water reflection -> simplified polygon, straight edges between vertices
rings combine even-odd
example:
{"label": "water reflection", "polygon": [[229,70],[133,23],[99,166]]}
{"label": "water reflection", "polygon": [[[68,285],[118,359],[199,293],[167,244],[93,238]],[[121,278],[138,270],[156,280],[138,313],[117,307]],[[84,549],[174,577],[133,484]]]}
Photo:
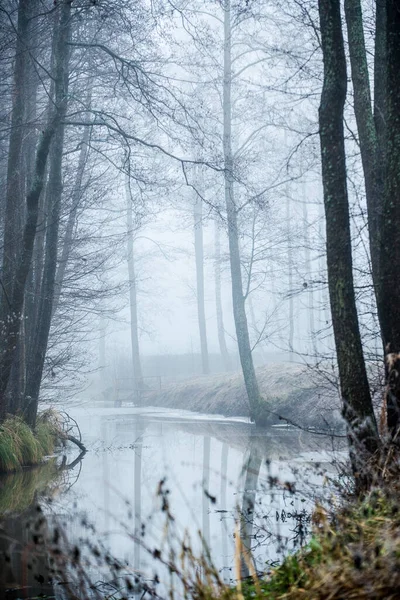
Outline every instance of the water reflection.
{"label": "water reflection", "polygon": [[41,504],[44,500],[49,501],[62,490],[66,492],[76,481],[79,476],[79,469],[84,453],[69,462],[65,456],[59,464],[53,459],[43,466],[0,477],[0,596],[6,600],[43,597],[50,598],[63,598],[62,589],[56,591],[53,584],[54,577],[45,541],[48,535],[48,523]]}
{"label": "water reflection", "polygon": [[244,477],[243,498],[240,513],[240,526],[239,530],[241,541],[241,578],[247,578],[250,574],[250,570],[253,532],[257,490],[259,474],[262,462],[262,458],[258,455],[254,437],[250,437],[248,450],[244,465]]}
{"label": "water reflection", "polygon": [[[141,411],[115,409],[102,412],[77,410],[73,416],[79,421],[84,441],[90,450],[83,462],[61,463],[62,470],[53,475],[53,488],[45,484],[32,494],[30,502],[2,519],[3,533],[1,551],[3,556],[1,589],[17,583],[36,593],[54,593],[49,585],[45,592],[43,587],[49,580],[45,553],[38,555],[38,567],[28,573],[24,551],[32,547],[33,531],[21,524],[32,521],[31,512],[39,500],[56,488],[62,491],[51,505],[55,513],[64,515],[71,544],[89,547],[93,538],[103,544],[109,554],[128,566],[129,572],[146,582],[154,581],[154,573],[159,567],[153,556],[154,550],[166,544],[164,516],[155,499],[155,492],[160,481],[165,478],[169,491],[169,501],[180,540],[188,532],[198,553],[204,544],[210,549],[211,559],[225,581],[233,581],[235,577],[235,533],[239,515],[239,532],[243,545],[240,568],[242,578],[249,575],[249,560],[245,558],[245,551],[253,552],[257,570],[263,570],[266,560],[278,561],[282,551],[295,547],[296,524],[312,509],[314,488],[320,486],[324,476],[313,469],[304,479],[305,470],[317,458],[322,459],[321,448],[331,448],[331,440],[323,440],[292,431],[258,431],[246,422],[197,419],[177,412]],[[276,479],[301,481],[300,492],[294,496],[286,489],[272,484]],[[6,559],[7,551],[16,555],[10,572]],[[104,573],[93,565],[93,577],[100,579]],[[14,484],[11,479],[2,483],[4,490],[11,490]],[[84,528],[83,523],[93,523],[93,528]],[[141,597],[142,593],[133,591],[135,597]],[[34,578],[39,571],[40,582]],[[30,488],[25,480],[23,488]]]}

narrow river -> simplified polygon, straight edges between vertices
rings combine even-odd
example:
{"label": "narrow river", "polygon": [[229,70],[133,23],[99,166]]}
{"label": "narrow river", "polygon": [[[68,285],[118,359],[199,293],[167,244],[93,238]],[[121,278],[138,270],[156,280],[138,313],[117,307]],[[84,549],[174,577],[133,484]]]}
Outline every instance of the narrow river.
{"label": "narrow river", "polygon": [[[38,502],[47,519],[61,527],[70,544],[89,558],[95,544],[100,543],[107,562],[116,559],[134,574],[138,585],[135,597],[144,597],[141,588],[143,582],[150,587],[159,579],[161,591],[167,587],[168,571],[158,560],[159,553],[178,556],[182,541],[200,555],[204,546],[210,551],[210,560],[224,582],[234,582],[240,569],[242,578],[248,575],[248,560],[236,561],[239,536],[244,548],[251,548],[257,570],[263,571],[306,541],[311,525],[311,513],[317,498],[330,496],[331,488],[326,483],[326,474],[333,476],[332,458],[343,458],[337,440],[292,429],[276,428],[260,431],[244,420],[228,420],[211,416],[161,409],[121,408],[75,408],[68,411],[79,424],[88,452],[81,461],[75,461],[71,450],[61,466],[73,465],[56,473],[55,483],[41,475],[41,468],[24,474],[25,483],[19,474],[0,479],[0,533],[3,570],[0,579],[4,598],[32,598],[40,593],[65,599],[65,590],[48,585],[48,575],[39,573],[47,559],[42,557],[33,568],[28,561],[35,545],[25,523],[34,521]],[[87,565],[87,575],[95,581],[108,577],[99,559]],[[29,484],[34,488],[24,505],[16,500]],[[26,481],[27,476],[36,481],[34,485]]]}

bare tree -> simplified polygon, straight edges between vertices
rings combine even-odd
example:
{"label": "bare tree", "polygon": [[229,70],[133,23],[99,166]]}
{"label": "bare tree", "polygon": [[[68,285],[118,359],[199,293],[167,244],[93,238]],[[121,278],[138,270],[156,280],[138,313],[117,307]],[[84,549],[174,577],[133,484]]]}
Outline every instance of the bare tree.
{"label": "bare tree", "polygon": [[225,171],[225,199],[227,215],[229,248],[231,273],[233,309],[239,354],[250,408],[250,414],[252,419],[259,423],[263,421],[265,415],[262,414],[260,393],[254,366],[250,342],[243,289],[240,253],[237,209],[234,196],[234,170],[232,148],[232,109],[231,98],[232,76],[232,59],[231,55],[232,43],[231,20],[231,7],[230,0],[226,0],[224,8],[224,72],[223,95],[223,121],[224,125],[223,140]]}

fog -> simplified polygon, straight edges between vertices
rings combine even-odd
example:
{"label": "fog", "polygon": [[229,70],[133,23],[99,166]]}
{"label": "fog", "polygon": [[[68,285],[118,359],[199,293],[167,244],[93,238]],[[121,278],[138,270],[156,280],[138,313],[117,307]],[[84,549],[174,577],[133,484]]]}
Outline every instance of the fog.
{"label": "fog", "polygon": [[[375,7],[362,1],[365,40],[351,41],[337,5],[338,39],[324,45],[324,7],[315,0],[2,0],[0,7],[0,440],[7,422],[35,437],[27,460],[22,449],[0,452],[0,472],[18,471],[0,486],[0,515],[7,533],[2,554],[9,556],[8,538],[17,537],[22,549],[32,541],[20,528],[38,502],[52,532],[70,529],[69,548],[86,547],[87,572],[76,571],[69,597],[91,598],[90,581],[96,578],[113,586],[120,563],[136,572],[131,598],[168,594],[164,541],[167,537],[177,557],[188,534],[200,556],[191,566],[190,574],[221,572],[227,585],[250,575],[247,552],[260,572],[267,559],[274,564],[308,540],[312,508],[333,491],[334,455],[341,459],[346,432],[351,441],[353,474],[359,473],[355,455],[374,454],[379,444],[378,412],[393,380],[382,360],[400,356],[392,323],[400,322],[400,295],[393,292],[398,273],[384,240],[395,238],[388,192],[383,193],[386,163],[386,105],[380,97],[378,45],[374,47]],[[1,490],[28,490],[32,501],[22,506],[5,498],[3,509]],[[23,550],[9,569],[17,583],[24,578]],[[354,56],[362,56],[363,94],[359,94]],[[37,477],[17,470],[40,464]],[[162,586],[153,572],[161,556]],[[150,541],[143,531],[154,517]],[[367,123],[361,123],[360,96]]]}

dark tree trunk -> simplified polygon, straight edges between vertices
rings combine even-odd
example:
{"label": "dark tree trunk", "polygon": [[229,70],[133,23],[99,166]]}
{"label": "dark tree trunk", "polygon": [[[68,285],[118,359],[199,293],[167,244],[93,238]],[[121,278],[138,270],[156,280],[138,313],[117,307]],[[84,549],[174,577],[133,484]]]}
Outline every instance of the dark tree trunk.
{"label": "dark tree trunk", "polygon": [[359,472],[367,455],[375,452],[378,447],[377,429],[366,371],[360,335],[353,283],[351,237],[346,175],[343,115],[347,83],[346,64],[341,23],[340,0],[319,0],[319,8],[324,71],[324,77],[319,116],[323,184],[326,221],[326,242],[329,291],[343,405],[343,415],[347,423],[352,466],[355,473]]}
{"label": "dark tree trunk", "polygon": [[10,137],[9,144],[6,192],[4,239],[2,274],[2,295],[1,306],[3,315],[7,313],[7,307],[12,298],[17,254],[21,237],[21,225],[23,216],[24,192],[24,164],[22,147],[25,130],[25,105],[27,89],[27,74],[29,59],[29,48],[27,44],[30,14],[33,0],[20,0],[18,7],[17,41],[14,71],[13,94]]}
{"label": "dark tree trunk", "polygon": [[[2,274],[1,315],[6,315],[8,308],[8,303],[12,297],[17,255],[20,246],[24,216],[24,203],[26,172],[26,143],[23,144],[26,128],[27,112],[26,107],[29,97],[29,72],[32,68],[29,55],[30,45],[30,17],[38,2],[29,2],[29,0],[20,0],[18,8],[17,40],[12,94],[11,133],[10,132],[6,185],[4,236]],[[17,343],[11,375],[7,387],[7,411],[14,414],[18,411],[21,394],[21,386],[23,374],[24,336],[21,336]]]}
{"label": "dark tree trunk", "polygon": [[[25,31],[18,35],[24,35],[22,40],[26,56],[23,87],[16,92],[16,97],[22,97],[24,114],[23,123],[20,127],[20,132],[23,136],[23,142],[20,149],[18,167],[12,169],[11,180],[12,191],[14,195],[12,199],[12,209],[14,213],[14,222],[15,230],[11,227],[5,234],[6,241],[9,258],[13,258],[14,266],[17,255],[17,250],[20,246],[23,226],[26,217],[24,199],[33,182],[35,153],[38,137],[36,126],[37,95],[39,80],[35,64],[38,52],[38,34],[37,21],[34,17],[36,12],[40,7],[36,1],[29,3],[29,10],[25,15]],[[7,390],[8,412],[14,414],[20,412],[24,397],[26,369],[26,345],[30,322],[29,318],[31,305],[33,301],[32,294],[25,294],[23,313],[21,320],[21,328]],[[10,164],[16,157],[9,153]],[[19,179],[19,185],[14,186],[17,174]],[[9,242],[11,234],[13,239]],[[15,101],[17,106],[19,101]]]}
{"label": "dark tree trunk", "polygon": [[55,49],[56,53],[54,60],[56,72],[55,102],[59,109],[57,129],[53,138],[50,154],[49,169],[49,178],[46,191],[50,200],[48,208],[45,248],[45,254],[37,324],[30,356],[30,365],[27,375],[26,392],[25,419],[31,426],[35,426],[39,396],[53,312],[53,303],[55,292],[55,283],[59,237],[59,228],[62,193],[62,160],[64,145],[64,135],[65,127],[63,123],[67,109],[67,105],[69,74],[68,70],[69,58],[70,15],[66,21],[66,13],[62,12],[57,26],[57,40],[62,39],[63,43],[61,48],[58,42]]}
{"label": "dark tree trunk", "polygon": [[398,433],[400,426],[400,387],[398,382],[400,373],[399,365],[400,349],[400,279],[399,275],[400,263],[400,106],[400,2],[396,0],[386,0],[386,19],[387,81],[387,151],[385,188],[382,221],[380,277],[381,311],[380,318],[382,333],[386,354],[386,380],[388,388],[387,401],[387,418],[389,433],[398,440]]}
{"label": "dark tree trunk", "polygon": [[33,181],[26,198],[26,217],[20,251],[15,266],[13,288],[11,297],[7,295],[1,307],[2,334],[0,360],[0,419],[4,416],[6,405],[6,391],[14,358],[19,336],[26,284],[31,265],[37,224],[39,200],[43,187],[46,164],[52,140],[56,133],[65,112],[67,100],[65,86],[65,77],[68,60],[68,48],[67,43],[69,38],[71,7],[71,0],[64,0],[61,6],[60,26],[57,38],[57,53],[54,70],[55,86],[55,104],[50,111],[48,121],[39,141],[36,157]]}
{"label": "dark tree trunk", "polygon": [[369,75],[363,25],[362,9],[360,0],[345,0],[344,4],[348,35],[351,70],[354,94],[354,110],[356,118],[364,177],[367,204],[369,239],[373,281],[376,294],[377,301],[379,304],[379,217],[382,198],[382,183],[380,179],[379,164],[379,150],[371,97]]}
{"label": "dark tree trunk", "polygon": [[377,145],[377,169],[376,173],[377,179],[377,223],[379,248],[378,249],[380,254],[381,242],[381,227],[385,181],[386,164],[387,132],[387,99],[386,95],[387,79],[387,61],[386,38],[386,0],[376,0],[376,21],[375,44],[374,69],[374,117]]}
{"label": "dark tree trunk", "polygon": [[62,162],[64,131],[62,123],[57,129],[50,152],[50,163],[48,189],[49,196],[51,200],[46,233],[44,268],[40,295],[37,299],[39,305],[38,318],[34,335],[34,341],[30,353],[26,387],[26,395],[25,418],[28,423],[35,426],[38,400],[50,330],[55,286],[55,278],[57,262],[59,225],[62,190]]}

